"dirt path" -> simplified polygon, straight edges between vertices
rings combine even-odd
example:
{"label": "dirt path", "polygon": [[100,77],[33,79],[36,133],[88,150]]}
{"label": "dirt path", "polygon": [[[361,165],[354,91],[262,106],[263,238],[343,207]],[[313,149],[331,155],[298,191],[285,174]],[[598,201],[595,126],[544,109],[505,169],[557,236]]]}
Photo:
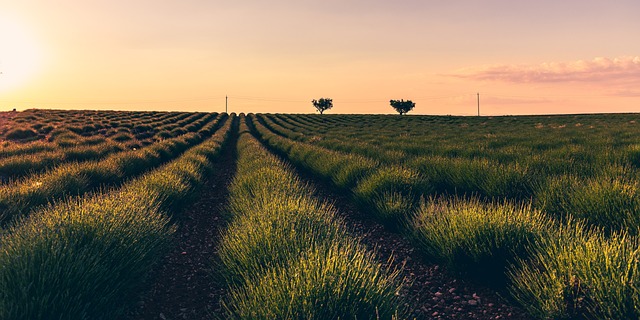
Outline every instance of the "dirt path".
{"label": "dirt path", "polygon": [[150,281],[150,288],[128,315],[127,319],[202,319],[211,318],[220,312],[219,302],[226,289],[225,283],[213,279],[210,272],[211,262],[219,241],[219,232],[227,226],[222,214],[228,195],[227,187],[235,174],[237,157],[236,152],[237,128],[232,128],[232,135],[223,148],[221,156],[216,162],[216,168],[213,174],[202,187],[196,201],[183,210],[177,222],[178,228],[175,237],[175,246],[160,265]]}
{"label": "dirt path", "polygon": [[459,277],[422,256],[406,237],[388,230],[354,205],[345,192],[339,192],[327,183],[293,165],[291,166],[302,179],[316,189],[316,196],[329,201],[333,203],[340,215],[344,217],[348,227],[358,236],[362,237],[363,242],[370,248],[377,250],[380,261],[391,261],[392,267],[397,268],[403,268],[404,277],[408,280],[405,289],[401,294],[407,299],[407,306],[410,311],[410,317],[418,319],[531,319],[524,311],[514,306],[501,297],[494,291]]}
{"label": "dirt path", "polygon": [[[176,236],[176,246],[167,256],[150,282],[150,288],[126,318],[131,319],[207,319],[220,314],[219,302],[226,289],[225,283],[212,278],[209,269],[217,247],[219,233],[226,225],[222,214],[228,194],[227,186],[235,174],[236,158],[236,134],[226,145],[218,162],[218,169],[203,187],[198,200],[183,211]],[[411,318],[422,319],[530,319],[523,311],[511,305],[493,291],[462,279],[424,258],[404,236],[387,230],[356,207],[345,193],[338,192],[327,183],[304,171],[296,170],[302,179],[316,189],[316,196],[333,202],[339,213],[345,218],[348,228],[368,246],[377,250],[381,261],[391,261],[392,267],[403,268],[404,276],[407,280],[407,285],[401,294],[406,298]]]}

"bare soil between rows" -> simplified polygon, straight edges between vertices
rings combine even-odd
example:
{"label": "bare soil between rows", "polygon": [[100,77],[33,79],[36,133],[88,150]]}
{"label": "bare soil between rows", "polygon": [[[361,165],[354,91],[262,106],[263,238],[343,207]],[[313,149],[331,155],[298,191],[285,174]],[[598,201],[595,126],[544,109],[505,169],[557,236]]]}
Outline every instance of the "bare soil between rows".
{"label": "bare soil between rows", "polygon": [[144,319],[206,319],[217,318],[221,313],[220,302],[226,291],[226,284],[222,281],[216,280],[212,270],[221,231],[225,229],[227,224],[223,213],[226,206],[228,195],[228,186],[235,175],[237,156],[236,152],[237,130],[232,129],[231,135],[221,150],[221,154],[215,163],[213,173],[200,189],[196,200],[180,213],[176,222],[178,228],[174,237],[174,246],[157,267],[149,281],[147,290],[126,317],[131,320]]}
{"label": "bare soil between rows", "polygon": [[365,244],[368,248],[377,252],[379,259],[384,266],[393,269],[401,269],[406,283],[401,295],[406,299],[406,306],[409,311],[409,318],[422,319],[533,319],[522,310],[497,292],[454,273],[423,256],[406,236],[389,230],[375,220],[351,201],[349,193],[337,190],[329,183],[292,164],[280,155],[280,159],[289,164],[303,180],[316,190],[315,196],[333,204],[337,211],[344,219],[349,230]]}
{"label": "bare soil between rows", "polygon": [[[178,228],[175,237],[175,245],[148,281],[148,289],[125,317],[130,320],[147,319],[205,319],[218,318],[222,315],[221,299],[226,293],[226,284],[213,276],[211,271],[219,242],[220,233],[227,225],[224,214],[228,193],[227,187],[235,175],[237,158],[236,149],[237,134],[234,130],[231,138],[224,147],[213,174],[202,188],[195,202],[183,210],[177,222]],[[500,296],[497,292],[468,280],[427,259],[405,236],[389,230],[375,221],[352,202],[347,193],[336,190],[330,184],[291,164],[301,179],[316,190],[315,196],[331,202],[343,218],[349,230],[371,249],[376,251],[383,265],[401,270],[406,282],[401,294],[405,299],[410,318],[421,319],[531,319],[522,310]],[[290,164],[287,159],[280,157],[284,162]]]}

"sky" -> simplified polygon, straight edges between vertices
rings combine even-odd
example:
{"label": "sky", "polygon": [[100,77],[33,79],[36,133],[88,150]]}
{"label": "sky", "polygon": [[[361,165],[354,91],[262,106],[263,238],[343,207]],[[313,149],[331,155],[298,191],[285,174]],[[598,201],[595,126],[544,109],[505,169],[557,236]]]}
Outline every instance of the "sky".
{"label": "sky", "polygon": [[215,0],[150,1],[98,0],[0,0],[0,112],[16,108],[204,111],[222,113],[228,100],[228,112],[313,113],[312,99],[333,98],[334,108],[324,113],[393,113],[389,99],[409,99],[417,103],[411,114],[477,115],[479,98],[481,115],[624,112],[640,112],[640,0],[540,0],[536,1],[498,0],[320,0],[223,1]]}

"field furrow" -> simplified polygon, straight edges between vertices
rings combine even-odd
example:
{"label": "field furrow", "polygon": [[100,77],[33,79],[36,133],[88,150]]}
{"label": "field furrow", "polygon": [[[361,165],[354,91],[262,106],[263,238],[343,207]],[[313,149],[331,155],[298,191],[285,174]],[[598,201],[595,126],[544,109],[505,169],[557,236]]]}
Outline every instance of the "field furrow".
{"label": "field furrow", "polygon": [[[356,204],[350,196],[328,181],[320,179],[316,173],[297,164],[291,167],[302,177],[302,181],[313,188],[315,198],[330,199],[350,231],[363,241],[368,248],[375,249],[379,256],[379,260],[392,269],[401,270],[405,281],[401,294],[404,298],[408,312],[406,319],[427,319],[431,318],[450,319],[492,319],[504,317],[510,319],[531,319],[528,315],[511,301],[505,300],[501,293],[485,285],[479,284],[457,274],[455,269],[448,270],[448,266],[439,264],[422,253],[419,244],[413,237],[394,232],[371,217],[369,212]],[[283,161],[290,162],[283,153]]]}
{"label": "field furrow", "polygon": [[0,113],[0,319],[430,319],[497,319],[501,318],[580,319],[640,319],[640,116],[636,114],[604,114],[482,117],[303,114],[224,114],[197,112],[30,110]]}
{"label": "field furrow", "polygon": [[[141,296],[135,306],[127,315],[127,319],[155,319],[163,316],[167,319],[205,319],[211,314],[221,314],[220,299],[226,291],[226,284],[220,279],[216,279],[211,270],[211,258],[215,253],[219,245],[219,234],[226,226],[226,217],[224,213],[228,199],[228,186],[236,171],[236,163],[237,123],[231,126],[228,139],[221,148],[213,171],[205,176],[205,180],[191,203],[186,204],[179,216],[175,219],[176,231],[166,256],[158,263],[146,285],[146,290]],[[237,122],[237,117],[233,120]]]}
{"label": "field furrow", "polygon": [[114,186],[150,170],[175,158],[191,147],[200,143],[215,132],[225,120],[227,116],[221,115],[208,122],[202,122],[197,132],[178,136],[177,138],[168,139],[139,150],[132,150],[112,155],[101,161],[91,161],[80,163],[72,163],[60,166],[50,171],[34,175],[12,183],[0,186],[0,225],[4,225],[17,217],[27,215],[32,208],[45,204],[65,196],[79,195],[103,187]]}
{"label": "field furrow", "polygon": [[175,160],[126,183],[119,189],[78,198],[73,198],[39,209],[3,232],[0,245],[0,319],[112,319],[121,317],[136,299],[142,285],[155,264],[166,254],[175,229],[171,221],[184,205],[193,199],[194,191],[201,187],[208,173],[216,169],[217,159],[230,131],[231,121],[227,121],[213,136],[197,146],[190,149]]}
{"label": "field furrow", "polygon": [[238,172],[231,185],[229,211],[232,216],[229,227],[222,235],[221,246],[218,252],[222,275],[230,285],[229,293],[223,301],[225,317],[233,319],[273,319],[294,318],[317,319],[352,318],[369,318],[376,314],[378,318],[387,319],[405,315],[400,298],[396,293],[401,284],[397,271],[383,267],[377,262],[375,253],[368,250],[355,238],[349,235],[342,220],[336,216],[334,208],[327,203],[309,196],[312,190],[300,181],[298,177],[265,149],[249,133],[245,123],[241,123],[238,145]]}
{"label": "field furrow", "polygon": [[[39,173],[56,166],[71,162],[78,163],[87,161],[103,159],[110,155],[129,150],[140,150],[151,143],[142,143],[137,139],[141,134],[131,135],[129,129],[117,128],[118,133],[106,138],[95,137],[85,138],[73,132],[60,132],[54,136],[47,151],[11,155],[0,159],[0,183]],[[215,118],[215,114],[193,114],[176,123],[171,123],[171,126],[185,127],[177,131],[169,131],[170,128],[162,129],[168,125],[157,127],[153,123],[144,127],[155,128],[157,138],[156,142],[176,137],[191,132],[197,132],[205,124]],[[137,125],[138,129],[144,125]],[[145,137],[151,134],[146,133]],[[38,145],[43,143],[34,143]]]}
{"label": "field furrow", "polygon": [[[549,201],[564,204],[563,211],[548,210],[548,201],[543,207],[535,198],[533,203],[515,202],[506,197],[491,197],[443,192],[438,192],[438,186],[431,177],[411,166],[395,164],[358,154],[327,149],[316,145],[293,140],[272,131],[264,125],[264,118],[252,117],[256,130],[267,144],[285,155],[295,164],[333,183],[335,187],[351,193],[353,201],[387,227],[405,233],[429,257],[459,272],[507,291],[533,315],[544,318],[584,317],[607,318],[636,318],[636,302],[639,296],[634,284],[640,277],[637,246],[638,212],[634,204],[638,197],[635,185],[619,174],[636,174],[631,171],[616,171],[616,162],[604,181],[594,178],[588,181],[586,189],[579,186],[580,179],[557,188],[552,184],[544,184],[542,189],[536,189],[544,195],[551,191],[554,198]],[[485,174],[481,167],[468,171],[469,174]],[[584,211],[575,210],[571,206],[588,208]]]}

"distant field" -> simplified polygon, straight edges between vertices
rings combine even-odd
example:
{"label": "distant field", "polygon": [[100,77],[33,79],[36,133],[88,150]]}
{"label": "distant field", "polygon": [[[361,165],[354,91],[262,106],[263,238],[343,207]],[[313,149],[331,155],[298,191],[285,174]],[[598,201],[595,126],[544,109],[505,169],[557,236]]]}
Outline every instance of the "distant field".
{"label": "distant field", "polygon": [[[120,317],[133,307],[130,302],[143,293],[146,280],[170,249],[188,204],[197,199],[214,171],[235,171],[228,190],[226,222],[205,227],[221,231],[210,259],[216,270],[210,280],[228,289],[219,299],[221,318],[393,318],[420,317],[419,306],[407,307],[412,299],[398,294],[408,281],[400,271],[388,268],[375,251],[351,233],[330,199],[317,198],[307,182],[322,183],[342,194],[369,219],[410,240],[421,258],[444,266],[455,275],[499,292],[534,318],[639,318],[640,308],[640,114],[618,114],[484,117],[355,115],[221,114],[201,113],[29,110],[0,116],[0,223],[3,227],[0,249],[0,319],[68,318],[72,314],[88,319]],[[232,153],[233,165],[221,162],[220,153]],[[455,318],[456,314],[429,311],[428,315]]]}

